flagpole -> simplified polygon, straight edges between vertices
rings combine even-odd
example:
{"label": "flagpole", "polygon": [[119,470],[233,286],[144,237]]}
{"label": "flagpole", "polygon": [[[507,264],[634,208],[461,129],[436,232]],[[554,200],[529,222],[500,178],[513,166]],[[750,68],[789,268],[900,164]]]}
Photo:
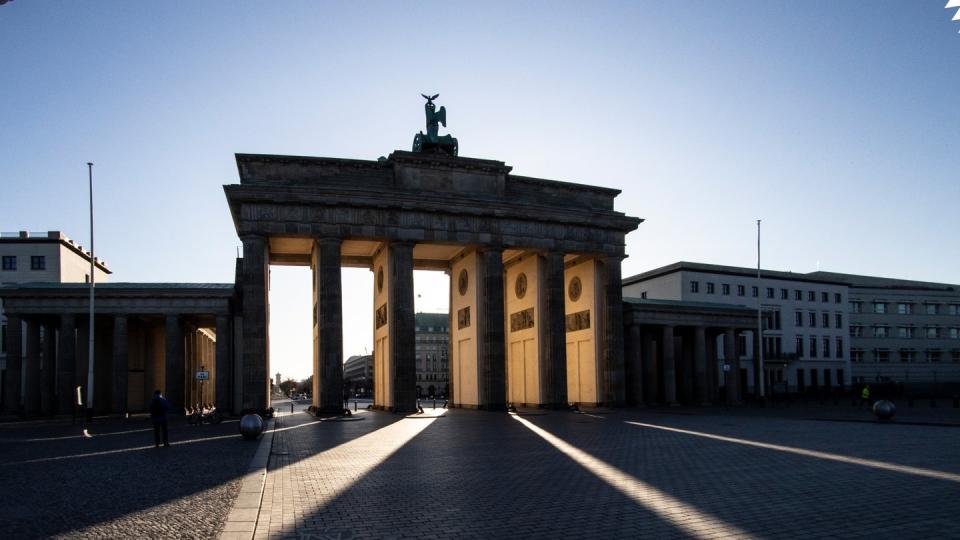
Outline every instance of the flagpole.
{"label": "flagpole", "polygon": [[88,355],[87,394],[87,409],[86,414],[88,420],[92,420],[94,400],[94,386],[95,334],[94,299],[95,277],[94,225],[92,179],[92,171],[93,163],[88,161],[89,201],[90,233],[90,268],[89,291],[89,322]]}
{"label": "flagpole", "polygon": [[[764,348],[762,328],[762,324],[761,301],[762,295],[758,293],[758,304],[757,308],[758,322],[758,338],[757,342],[758,346],[758,362],[756,368],[758,372],[756,379],[758,381],[758,395],[762,404],[765,397],[765,380],[763,352]],[[761,220],[757,218],[757,275],[758,291],[761,291],[760,246]]]}

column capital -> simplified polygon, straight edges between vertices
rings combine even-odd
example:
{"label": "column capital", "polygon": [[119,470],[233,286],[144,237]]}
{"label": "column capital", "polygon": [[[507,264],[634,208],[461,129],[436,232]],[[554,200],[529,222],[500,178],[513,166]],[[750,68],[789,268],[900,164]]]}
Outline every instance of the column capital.
{"label": "column capital", "polygon": [[334,246],[339,246],[343,244],[344,239],[340,237],[326,236],[319,236],[312,239],[317,243],[324,245]]}

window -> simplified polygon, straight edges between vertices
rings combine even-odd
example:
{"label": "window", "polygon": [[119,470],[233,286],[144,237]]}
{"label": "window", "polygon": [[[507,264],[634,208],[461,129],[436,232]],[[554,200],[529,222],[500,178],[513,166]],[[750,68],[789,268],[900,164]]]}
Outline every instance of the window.
{"label": "window", "polygon": [[808,317],[808,325],[812,328],[816,328],[817,324],[816,313],[814,312],[809,312]]}
{"label": "window", "polygon": [[769,299],[773,299],[775,296],[774,292],[774,288],[770,287],[769,287],[767,288],[766,289],[766,297]]}
{"label": "window", "polygon": [[850,328],[850,336],[853,337],[862,337],[863,335],[863,326],[861,325],[851,325]]}
{"label": "window", "polygon": [[916,353],[914,349],[899,349],[899,356],[900,362],[911,363],[916,361]]}
{"label": "window", "polygon": [[914,338],[914,328],[910,326],[902,326],[898,328],[898,337],[905,339],[910,339]]}
{"label": "window", "polygon": [[807,300],[811,302],[815,302],[816,300],[816,295],[815,291],[808,291],[807,296]]}
{"label": "window", "polygon": [[691,281],[690,284],[690,292],[693,293],[698,293],[699,291],[699,281]]}
{"label": "window", "polygon": [[730,285],[728,284],[722,284],[721,287],[721,291],[722,295],[730,295]]}
{"label": "window", "polygon": [[942,354],[940,350],[932,349],[928,349],[925,354],[927,362],[940,362]]}
{"label": "window", "polygon": [[834,314],[835,322],[835,328],[839,328],[837,329],[843,328],[843,317],[841,312],[837,312]]}
{"label": "window", "polygon": [[758,297],[759,295],[759,290],[757,286],[752,286],[752,296],[754,297]]}
{"label": "window", "polygon": [[949,315],[960,315],[960,304],[950,304],[948,307],[948,311]]}
{"label": "window", "polygon": [[12,271],[16,270],[16,256],[2,256],[2,270],[7,271]]}
{"label": "window", "polygon": [[888,332],[889,328],[886,326],[873,326],[873,336],[879,338],[885,338],[889,336]]}
{"label": "window", "polygon": [[862,302],[857,301],[855,302],[850,302],[849,304],[851,314],[852,313],[861,313],[862,311]]}
{"label": "window", "polygon": [[6,354],[7,350],[7,324],[5,323],[0,326],[0,353]]}
{"label": "window", "polygon": [[795,352],[798,357],[802,357],[804,353],[804,336],[796,336],[795,341]]}
{"label": "window", "polygon": [[889,349],[874,349],[874,357],[875,361],[880,362],[889,362]]}
{"label": "window", "polygon": [[706,293],[709,294],[714,294],[715,292],[715,284],[711,282],[707,282],[709,283],[706,283]]}
{"label": "window", "polygon": [[864,353],[862,349],[851,349],[851,362],[858,363],[862,363],[864,359]]}
{"label": "window", "polygon": [[840,359],[844,357],[843,337],[836,337],[836,358]]}
{"label": "window", "polygon": [[795,314],[795,326],[798,327],[803,327],[803,312],[801,311],[796,311]]}
{"label": "window", "polygon": [[777,330],[781,330],[781,322],[780,311],[777,309],[764,309],[762,313],[763,328],[766,329]]}
{"label": "window", "polygon": [[886,313],[886,303],[882,302],[874,302],[873,305],[873,313],[882,314]]}
{"label": "window", "polygon": [[928,315],[937,315],[938,313],[938,304],[929,303],[925,305],[925,313]]}
{"label": "window", "polygon": [[897,308],[897,314],[907,315],[912,314],[913,310],[912,309],[912,304],[906,303],[898,303]]}
{"label": "window", "polygon": [[789,298],[789,290],[783,287],[780,291],[781,295],[780,296],[782,300],[788,300]]}
{"label": "window", "polygon": [[817,358],[818,345],[816,337],[811,336],[809,339],[809,353],[811,358]]}
{"label": "window", "polygon": [[647,299],[647,293],[646,291],[642,291],[640,297],[642,299]]}
{"label": "window", "polygon": [[960,328],[950,328],[949,331],[949,335],[950,339],[960,339]]}
{"label": "window", "polygon": [[794,291],[794,300],[797,301],[802,301],[803,297],[803,291],[798,289]]}
{"label": "window", "polygon": [[840,293],[834,293],[834,302],[837,304],[842,304],[842,294]]}
{"label": "window", "polygon": [[45,270],[45,256],[31,256],[31,270]]}
{"label": "window", "polygon": [[925,334],[928,339],[935,339],[939,337],[939,328],[937,327],[930,326],[925,328]]}
{"label": "window", "polygon": [[831,345],[829,337],[822,337],[822,356],[825,358],[830,358],[831,354]]}
{"label": "window", "polygon": [[741,296],[745,296],[745,286],[741,285],[737,285],[737,295],[743,297]]}
{"label": "window", "polygon": [[820,325],[824,328],[829,328],[830,326],[830,313],[828,312],[823,312],[821,318],[822,325]]}
{"label": "window", "polygon": [[956,363],[960,363],[960,350],[955,349],[951,352],[951,356],[952,362]]}
{"label": "window", "polygon": [[827,292],[821,292],[821,301],[824,303],[828,303],[829,301],[829,293]]}

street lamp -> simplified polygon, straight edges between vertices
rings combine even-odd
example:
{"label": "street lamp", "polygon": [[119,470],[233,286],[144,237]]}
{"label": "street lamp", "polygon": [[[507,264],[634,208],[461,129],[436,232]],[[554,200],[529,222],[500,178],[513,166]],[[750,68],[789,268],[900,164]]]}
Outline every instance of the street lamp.
{"label": "street lamp", "polygon": [[88,351],[87,396],[87,404],[86,417],[88,421],[92,421],[93,414],[94,396],[95,332],[94,307],[95,272],[94,228],[92,177],[93,162],[88,162],[89,209],[90,225],[90,268],[89,291],[89,328]]}

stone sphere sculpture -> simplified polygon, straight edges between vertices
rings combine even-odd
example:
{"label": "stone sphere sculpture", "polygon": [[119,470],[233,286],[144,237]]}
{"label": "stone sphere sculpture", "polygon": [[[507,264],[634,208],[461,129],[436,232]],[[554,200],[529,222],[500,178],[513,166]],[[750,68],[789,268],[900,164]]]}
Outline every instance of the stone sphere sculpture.
{"label": "stone sphere sculpture", "polygon": [[892,418],[896,411],[895,405],[891,401],[885,400],[879,400],[873,404],[873,413],[881,420],[888,420]]}
{"label": "stone sphere sculpture", "polygon": [[241,418],[240,425],[240,432],[245,439],[257,439],[263,430],[264,424],[262,418],[257,414],[246,414]]}

